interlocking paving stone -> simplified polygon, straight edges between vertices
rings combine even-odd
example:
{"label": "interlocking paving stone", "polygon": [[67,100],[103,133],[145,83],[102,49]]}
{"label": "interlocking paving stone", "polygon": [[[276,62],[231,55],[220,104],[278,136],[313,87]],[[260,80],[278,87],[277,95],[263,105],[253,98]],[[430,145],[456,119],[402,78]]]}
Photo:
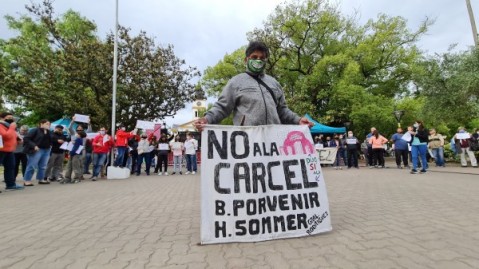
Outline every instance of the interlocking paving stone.
{"label": "interlocking paving stone", "polygon": [[479,268],[479,194],[479,169],[451,167],[433,168],[427,174],[411,175],[406,170],[386,169],[333,170],[329,167],[323,168],[329,199],[333,229],[330,233],[307,237],[252,243],[235,243],[200,246],[200,175],[150,176],[133,177],[123,180],[101,180],[94,182],[87,180],[79,184],[61,185],[56,183],[35,186],[21,191],[0,193],[0,268],[211,268],[456,268]]}

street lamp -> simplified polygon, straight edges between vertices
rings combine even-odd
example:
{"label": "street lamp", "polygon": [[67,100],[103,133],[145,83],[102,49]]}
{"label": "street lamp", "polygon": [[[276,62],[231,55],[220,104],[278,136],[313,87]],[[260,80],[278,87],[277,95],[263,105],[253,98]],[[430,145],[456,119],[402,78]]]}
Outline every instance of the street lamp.
{"label": "street lamp", "polygon": [[398,124],[398,128],[401,127],[400,121],[402,116],[404,115],[405,111],[403,110],[396,110],[393,112],[393,116],[394,115],[396,119]]}

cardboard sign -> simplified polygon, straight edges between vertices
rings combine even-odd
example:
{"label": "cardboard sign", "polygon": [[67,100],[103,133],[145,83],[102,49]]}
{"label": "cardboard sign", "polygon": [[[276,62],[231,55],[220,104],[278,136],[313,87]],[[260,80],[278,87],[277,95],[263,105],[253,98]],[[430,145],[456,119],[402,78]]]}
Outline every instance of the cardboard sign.
{"label": "cardboard sign", "polygon": [[202,131],[201,170],[201,240],[202,244],[233,242],[253,242],[283,238],[309,236],[332,230],[329,207],[324,181],[319,159],[314,148],[310,131],[306,126],[294,125],[275,125],[251,127],[227,126],[216,126],[209,125]]}

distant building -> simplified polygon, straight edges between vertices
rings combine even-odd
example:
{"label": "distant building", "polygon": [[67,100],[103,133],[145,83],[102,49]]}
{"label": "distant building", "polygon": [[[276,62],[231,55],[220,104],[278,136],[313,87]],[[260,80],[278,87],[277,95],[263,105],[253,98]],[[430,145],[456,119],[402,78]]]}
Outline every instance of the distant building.
{"label": "distant building", "polygon": [[202,112],[206,111],[207,107],[207,104],[205,99],[198,99],[194,101],[192,108],[192,120],[191,120],[187,122],[173,127],[173,129],[175,129],[174,127],[177,127],[177,131],[180,132],[184,132],[189,131],[193,132],[197,129],[193,126],[193,122],[199,118]]}

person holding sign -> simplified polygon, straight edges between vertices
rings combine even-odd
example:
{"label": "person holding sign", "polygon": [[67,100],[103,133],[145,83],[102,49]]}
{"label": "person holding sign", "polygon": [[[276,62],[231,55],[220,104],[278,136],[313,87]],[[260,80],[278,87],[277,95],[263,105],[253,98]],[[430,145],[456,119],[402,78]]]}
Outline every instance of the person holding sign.
{"label": "person holding sign", "polygon": [[402,169],[401,162],[401,158],[403,164],[405,168],[409,168],[408,157],[409,148],[408,144],[409,140],[407,142],[403,137],[403,129],[399,127],[398,129],[397,127],[397,133],[396,133],[391,137],[391,141],[395,144],[393,144],[395,153],[395,157],[397,166],[398,169]]}
{"label": "person holding sign", "polygon": [[347,150],[348,162],[348,169],[349,169],[353,166],[357,169],[359,169],[358,162],[358,150],[359,142],[357,138],[354,135],[352,131],[348,131],[348,135],[346,141]]}
{"label": "person holding sign", "polygon": [[167,137],[166,134],[162,134],[159,141],[158,142],[158,163],[156,168],[155,169],[155,173],[158,172],[158,175],[162,175],[164,169],[164,175],[168,177],[167,167],[168,169],[168,156],[170,149],[169,142]]}
{"label": "person holding sign", "polygon": [[465,154],[467,153],[472,166],[473,167],[477,168],[478,167],[477,160],[475,157],[474,152],[471,150],[470,145],[471,135],[466,131],[464,127],[459,127],[458,129],[458,133],[455,134],[454,138],[457,152],[460,154],[461,162],[461,166],[463,167],[467,167],[467,162]]}
{"label": "person holding sign", "polygon": [[234,125],[238,125],[255,126],[273,124],[302,124],[312,126],[314,124],[305,118],[300,117],[289,109],[286,104],[284,94],[279,82],[269,75],[264,74],[267,59],[269,55],[269,50],[263,42],[253,41],[248,45],[245,55],[245,60],[246,72],[238,75],[229,80],[222,92],[218,100],[209,111],[207,111],[204,117],[199,119],[194,122],[195,128],[201,132],[206,124],[216,124],[233,113],[233,119]]}
{"label": "person holding sign", "polygon": [[419,120],[416,120],[411,131],[408,132],[412,135],[411,149],[412,161],[413,165],[413,169],[411,170],[411,174],[417,174],[418,161],[418,157],[420,157],[422,166],[421,173],[426,173],[427,165],[427,160],[426,156],[427,152],[427,147],[429,136],[428,130],[424,128],[423,122]]}
{"label": "person holding sign", "polygon": [[13,114],[9,112],[2,112],[0,115],[0,135],[2,146],[0,149],[0,164],[2,164],[4,169],[4,179],[6,186],[6,190],[18,190],[23,189],[23,186],[20,186],[15,183],[15,178],[14,174],[15,170],[15,159],[14,152],[17,145],[17,141],[16,124],[14,121]]}
{"label": "person holding sign", "polygon": [[59,180],[64,177],[62,176],[63,169],[63,162],[65,158],[65,152],[61,147],[66,140],[66,138],[63,132],[64,127],[61,125],[56,125],[54,131],[52,134],[52,145],[50,158],[47,167],[45,177],[50,181],[55,181]]}
{"label": "person holding sign", "polygon": [[[67,165],[67,169],[64,180],[58,181],[62,184],[67,183],[79,183],[83,176],[83,166],[81,160],[81,153],[83,146],[83,140],[86,136],[86,133],[83,131],[78,131],[74,138],[73,143],[74,143],[72,148],[69,152],[70,157]],[[74,177],[72,180],[72,172],[74,172]]]}

